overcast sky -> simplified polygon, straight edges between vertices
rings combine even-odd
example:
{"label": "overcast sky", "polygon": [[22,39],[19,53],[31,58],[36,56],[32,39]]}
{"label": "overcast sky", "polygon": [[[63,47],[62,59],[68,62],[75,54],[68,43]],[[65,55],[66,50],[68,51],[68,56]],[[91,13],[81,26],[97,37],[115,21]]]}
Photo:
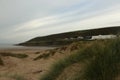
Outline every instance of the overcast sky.
{"label": "overcast sky", "polygon": [[120,24],[120,0],[0,0],[0,43],[16,43],[23,42],[35,37],[40,36],[44,36],[46,35],[58,33],[72,31],[76,30],[80,30],[96,28],[111,26],[119,26]]}

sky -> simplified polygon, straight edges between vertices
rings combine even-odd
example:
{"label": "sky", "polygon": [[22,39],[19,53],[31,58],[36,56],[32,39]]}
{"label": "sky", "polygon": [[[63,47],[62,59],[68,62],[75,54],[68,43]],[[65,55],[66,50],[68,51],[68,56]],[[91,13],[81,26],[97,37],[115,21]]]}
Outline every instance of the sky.
{"label": "sky", "polygon": [[41,36],[45,36],[47,35],[59,33],[72,31],[81,30],[91,29],[98,28],[113,26],[120,26],[120,0],[0,0],[0,43],[18,43],[23,42],[36,37]]}

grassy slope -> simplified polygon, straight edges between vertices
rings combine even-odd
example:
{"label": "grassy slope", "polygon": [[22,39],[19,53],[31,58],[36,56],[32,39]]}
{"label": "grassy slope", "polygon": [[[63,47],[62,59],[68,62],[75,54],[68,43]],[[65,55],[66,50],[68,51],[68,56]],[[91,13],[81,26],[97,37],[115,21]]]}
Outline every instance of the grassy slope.
{"label": "grassy slope", "polygon": [[[69,56],[55,63],[49,72],[43,76],[40,80],[61,80],[61,76],[62,78],[62,80],[116,80],[116,79],[120,73],[119,65],[120,63],[120,57],[119,59],[120,53],[120,39],[115,39],[117,40],[108,40],[96,41],[89,43],[91,44],[83,45],[86,47],[83,47],[77,52],[76,53]],[[76,69],[71,72],[68,72],[73,69],[73,68]],[[79,66],[75,67],[76,63]],[[70,74],[74,73],[76,74],[72,75]],[[70,76],[65,76],[69,74]],[[63,74],[65,75],[62,75]]]}
{"label": "grassy slope", "polygon": [[76,43],[76,40],[64,40],[62,39],[68,38],[82,36],[87,36],[98,35],[102,34],[100,35],[111,34],[118,34],[116,33],[120,32],[120,26],[116,26],[118,27],[111,27],[96,29],[87,30],[79,31],[69,32],[57,34],[46,36],[41,37],[37,37],[26,42],[18,44],[20,45],[35,46],[44,46],[48,45],[46,46],[51,45],[64,45],[69,44],[75,41]]}

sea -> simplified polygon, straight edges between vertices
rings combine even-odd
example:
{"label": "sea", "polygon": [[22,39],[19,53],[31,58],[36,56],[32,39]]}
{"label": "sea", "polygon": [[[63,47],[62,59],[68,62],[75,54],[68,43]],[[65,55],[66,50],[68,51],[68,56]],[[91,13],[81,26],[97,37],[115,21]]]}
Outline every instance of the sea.
{"label": "sea", "polygon": [[48,49],[53,49],[57,47],[53,47],[49,46],[50,47],[46,46],[31,46],[33,47],[29,46],[30,47],[26,46],[19,46],[12,44],[0,44],[0,49],[43,49],[41,50]]}

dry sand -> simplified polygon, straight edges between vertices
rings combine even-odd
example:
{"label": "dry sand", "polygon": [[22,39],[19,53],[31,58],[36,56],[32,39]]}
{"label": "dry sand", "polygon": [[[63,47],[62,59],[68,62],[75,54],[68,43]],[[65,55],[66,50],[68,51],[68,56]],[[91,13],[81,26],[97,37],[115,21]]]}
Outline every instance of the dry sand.
{"label": "dry sand", "polygon": [[[2,61],[3,60],[5,65],[4,66],[0,66],[0,80],[16,80],[15,78],[19,77],[23,78],[24,76],[25,80],[38,80],[38,79],[40,76],[41,75],[46,72],[52,61],[54,61],[54,59],[43,59],[34,61],[33,59],[44,52],[45,52],[45,50],[33,49],[1,49],[0,52],[5,52],[3,53],[8,52],[14,53],[18,54],[16,53],[27,54],[28,56],[28,57],[24,59],[21,59],[13,57],[8,56],[6,57],[2,57]],[[39,54],[35,54],[38,52],[40,52]]]}
{"label": "dry sand", "polygon": [[[1,57],[4,63],[4,66],[0,66],[0,80],[17,80],[17,78],[24,78],[26,80],[39,80],[39,79],[43,74],[47,72],[49,68],[52,64],[54,62],[63,56],[66,56],[63,54],[59,53],[59,51],[56,51],[55,55],[50,57],[46,59],[41,59],[34,61],[33,59],[40,55],[41,54],[45,53],[50,50],[33,49],[0,49],[0,54],[1,52],[4,53],[9,52],[17,54],[19,53],[20,54],[27,54],[28,56],[27,58],[21,59],[14,57],[7,56],[5,57]],[[57,49],[52,49],[55,50]]]}
{"label": "dry sand", "polygon": [[[1,56],[2,59],[4,63],[4,66],[0,66],[0,80],[17,80],[19,78],[25,78],[20,80],[40,80],[40,77],[47,72],[48,72],[52,64],[58,60],[71,54],[71,52],[77,49],[78,48],[73,46],[75,45],[72,46],[67,46],[66,48],[66,46],[54,49],[43,50],[36,48],[38,49],[0,49],[0,53],[2,52],[7,53],[5,52],[9,52],[17,54],[19,53],[20,54],[26,54],[29,56],[26,58],[22,59],[14,57],[7,56],[5,57]],[[56,52],[55,53],[54,55],[49,57],[46,59],[32,60],[38,56],[48,52],[52,50]]]}

